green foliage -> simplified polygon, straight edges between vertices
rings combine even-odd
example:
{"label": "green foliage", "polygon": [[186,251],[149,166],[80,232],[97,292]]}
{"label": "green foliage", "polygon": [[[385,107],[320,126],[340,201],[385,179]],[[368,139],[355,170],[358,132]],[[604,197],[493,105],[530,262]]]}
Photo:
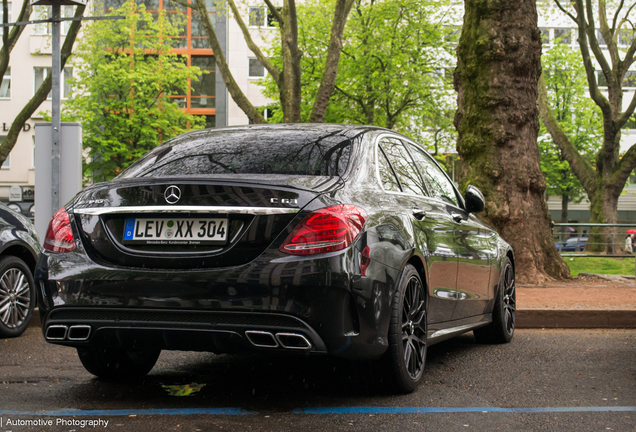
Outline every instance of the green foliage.
{"label": "green foliage", "polygon": [[73,85],[73,94],[64,106],[64,117],[82,121],[84,133],[84,146],[90,156],[85,165],[85,175],[92,175],[95,181],[111,179],[138,158],[162,142],[189,129],[197,129],[204,126],[204,117],[186,114],[169,95],[182,95],[187,93],[189,79],[196,80],[200,73],[197,67],[188,67],[178,55],[167,52],[172,48],[171,37],[178,35],[180,26],[176,19],[168,20],[162,12],[156,20],[141,7],[127,1],[121,8],[110,15],[125,15],[126,19],[97,21],[87,27],[75,52]]}
{"label": "green foliage", "polygon": [[[603,129],[602,116],[598,107],[587,95],[587,78],[580,53],[564,44],[557,43],[542,55],[542,66],[548,94],[549,104],[556,120],[582,156],[593,163],[596,154],[603,144]],[[541,154],[541,167],[547,182],[547,192],[552,195],[562,196],[566,194],[571,202],[580,202],[587,194],[542,122],[538,142]]]}
{"label": "green foliage", "polygon": [[[449,67],[453,62],[453,42],[448,34],[457,32],[457,28],[443,27],[441,19],[444,2],[424,0],[356,0],[346,26],[343,38],[343,49],[339,65],[335,89],[326,112],[325,123],[372,124],[396,130],[414,136],[440,151],[453,147],[455,134],[452,124],[456,98],[452,91],[452,74]],[[299,46],[303,53],[301,61],[302,79],[302,121],[308,121],[321,80],[328,48],[334,4],[333,0],[310,0],[297,5],[299,28]],[[280,122],[282,118],[278,90],[270,76],[260,81],[264,88],[264,93],[276,101],[268,107],[274,110],[273,122]],[[280,41],[275,40],[268,55],[279,68],[281,55]]]}

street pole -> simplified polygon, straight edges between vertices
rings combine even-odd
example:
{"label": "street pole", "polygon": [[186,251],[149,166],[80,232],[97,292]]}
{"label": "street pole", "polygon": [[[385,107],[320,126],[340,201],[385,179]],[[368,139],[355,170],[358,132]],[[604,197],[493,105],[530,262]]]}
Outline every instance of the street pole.
{"label": "street pole", "polygon": [[61,6],[60,2],[53,2],[52,7],[52,178],[51,199],[52,215],[59,209],[60,165],[60,133],[61,125],[60,92],[61,57],[60,42]]}

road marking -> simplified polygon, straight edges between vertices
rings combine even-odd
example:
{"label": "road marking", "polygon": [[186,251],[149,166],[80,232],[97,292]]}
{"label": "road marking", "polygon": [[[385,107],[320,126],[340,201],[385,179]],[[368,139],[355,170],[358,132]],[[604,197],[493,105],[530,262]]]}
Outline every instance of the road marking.
{"label": "road marking", "polygon": [[[293,410],[292,414],[394,414],[399,413],[403,414],[416,413],[552,413],[575,412],[636,412],[636,406],[595,406],[590,407],[539,407],[517,408],[485,407],[320,407],[298,408]],[[67,410],[33,411],[0,411],[0,415],[25,416],[48,416],[55,417],[78,416],[113,416],[176,415],[184,416],[193,415],[226,415],[230,416],[258,414],[258,412],[237,408],[227,407],[229,408],[197,408],[175,409],[131,409],[109,410],[79,410],[71,409]]]}
{"label": "road marking", "polygon": [[354,414],[411,413],[469,413],[473,412],[490,413],[548,413],[571,412],[601,412],[624,411],[636,411],[636,406],[618,406],[614,407],[608,406],[606,407],[542,407],[520,408],[480,407],[326,407],[304,408],[294,409],[294,414]]}

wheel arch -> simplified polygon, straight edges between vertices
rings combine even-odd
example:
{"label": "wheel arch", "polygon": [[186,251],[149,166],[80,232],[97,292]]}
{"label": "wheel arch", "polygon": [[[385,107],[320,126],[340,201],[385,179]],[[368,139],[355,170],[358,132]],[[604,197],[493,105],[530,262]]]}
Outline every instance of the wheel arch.
{"label": "wheel arch", "polygon": [[425,294],[428,298],[428,280],[426,267],[425,260],[421,255],[415,252],[403,263],[401,270],[402,275],[406,265],[411,264],[417,271],[419,275],[422,282],[424,288]]}
{"label": "wheel arch", "polygon": [[37,259],[30,250],[30,249],[23,245],[18,243],[15,243],[8,245],[0,251],[0,256],[14,256],[20,259],[25,262],[34,275]]}

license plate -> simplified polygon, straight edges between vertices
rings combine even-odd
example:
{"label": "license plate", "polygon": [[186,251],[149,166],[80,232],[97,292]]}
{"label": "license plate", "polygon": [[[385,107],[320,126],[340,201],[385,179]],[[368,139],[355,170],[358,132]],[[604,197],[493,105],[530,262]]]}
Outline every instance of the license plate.
{"label": "license plate", "polygon": [[129,218],[125,220],[123,242],[127,244],[166,245],[218,245],[227,243],[227,230],[228,222],[227,218]]}

